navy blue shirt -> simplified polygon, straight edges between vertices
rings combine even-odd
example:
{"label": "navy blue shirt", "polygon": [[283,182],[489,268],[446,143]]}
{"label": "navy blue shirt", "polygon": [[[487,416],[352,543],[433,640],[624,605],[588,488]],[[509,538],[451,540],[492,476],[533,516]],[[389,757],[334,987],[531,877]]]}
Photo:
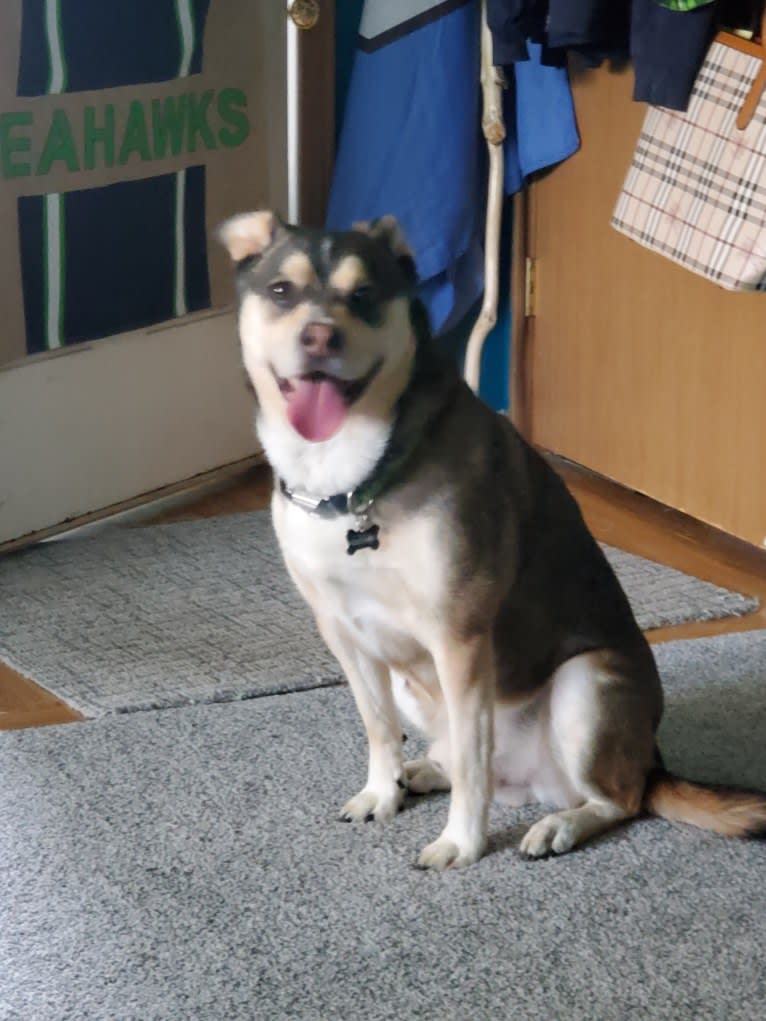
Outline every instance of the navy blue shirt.
{"label": "navy blue shirt", "polygon": [[698,71],[714,33],[717,1],[684,13],[670,10],[652,0],[495,0],[487,0],[488,23],[492,32],[495,64],[504,65],[527,59],[527,39],[543,43],[545,63],[563,64],[568,50],[578,52],[590,65],[597,65],[606,59],[632,59],[635,72],[634,100],[685,111]]}

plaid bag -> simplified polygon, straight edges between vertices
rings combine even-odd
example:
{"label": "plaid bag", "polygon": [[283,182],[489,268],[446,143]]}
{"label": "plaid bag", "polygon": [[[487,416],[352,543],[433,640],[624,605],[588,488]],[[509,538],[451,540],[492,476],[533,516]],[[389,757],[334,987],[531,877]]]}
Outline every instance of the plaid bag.
{"label": "plaid bag", "polygon": [[685,114],[653,106],[649,109],[630,168],[612,218],[611,225],[635,241],[727,289],[766,291],[766,47],[724,34],[717,35],[700,70]]}

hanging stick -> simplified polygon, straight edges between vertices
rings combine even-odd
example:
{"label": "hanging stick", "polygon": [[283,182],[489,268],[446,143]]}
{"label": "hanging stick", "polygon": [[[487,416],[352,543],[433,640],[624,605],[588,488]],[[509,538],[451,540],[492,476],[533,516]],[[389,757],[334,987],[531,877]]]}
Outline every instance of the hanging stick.
{"label": "hanging stick", "polygon": [[479,390],[482,349],[487,336],[496,323],[499,288],[499,257],[504,185],[504,161],[503,142],[505,138],[505,128],[502,109],[502,72],[493,65],[492,38],[487,22],[486,0],[481,1],[481,80],[483,104],[482,128],[487,143],[489,159],[488,188],[485,235],[485,288],[482,306],[469,338],[466,351],[464,371],[465,379],[475,392]]}

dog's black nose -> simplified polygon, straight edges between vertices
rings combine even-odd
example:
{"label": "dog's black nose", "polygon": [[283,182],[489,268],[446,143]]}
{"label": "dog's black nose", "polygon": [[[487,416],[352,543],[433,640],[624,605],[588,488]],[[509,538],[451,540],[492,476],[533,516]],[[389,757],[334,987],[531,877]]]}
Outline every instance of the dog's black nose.
{"label": "dog's black nose", "polygon": [[301,333],[300,341],[307,353],[315,357],[327,357],[332,354],[339,354],[343,347],[343,337],[340,331],[332,324],[317,322],[307,323]]}

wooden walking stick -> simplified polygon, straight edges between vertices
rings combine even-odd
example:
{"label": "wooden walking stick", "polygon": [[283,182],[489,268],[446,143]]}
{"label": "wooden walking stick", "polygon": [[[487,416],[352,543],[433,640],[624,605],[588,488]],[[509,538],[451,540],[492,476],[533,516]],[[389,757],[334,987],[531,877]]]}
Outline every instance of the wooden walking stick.
{"label": "wooden walking stick", "polygon": [[502,95],[503,79],[501,70],[493,66],[492,37],[487,22],[486,0],[481,1],[481,80],[483,104],[482,126],[488,149],[489,162],[485,241],[485,288],[482,306],[469,338],[465,355],[464,377],[474,391],[478,391],[480,379],[482,349],[487,336],[496,323],[499,288],[499,255],[504,189],[504,150],[505,129],[502,107]]}

